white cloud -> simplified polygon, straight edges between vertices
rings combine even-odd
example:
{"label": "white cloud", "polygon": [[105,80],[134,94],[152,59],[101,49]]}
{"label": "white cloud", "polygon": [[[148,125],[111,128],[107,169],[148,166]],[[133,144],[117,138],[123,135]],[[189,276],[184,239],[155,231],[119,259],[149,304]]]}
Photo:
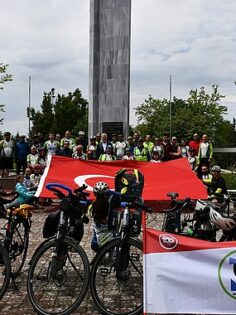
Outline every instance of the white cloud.
{"label": "white cloud", "polygon": [[[178,97],[186,98],[190,89],[205,86],[210,93],[212,83],[218,84],[221,92],[226,95],[224,102],[229,108],[228,119],[236,115],[236,87],[233,83],[236,79],[235,75],[236,27],[235,13],[236,9],[236,2],[232,0],[193,0],[132,0],[131,72],[131,124],[136,122],[133,108],[142,103],[149,94],[159,98],[169,98],[169,79],[172,74],[172,94]],[[88,99],[89,63],[89,0],[71,0],[67,1],[57,0],[23,0],[1,0],[0,39],[1,44],[0,61],[9,64],[9,73],[13,74],[14,81],[6,84],[3,91],[0,91],[0,103],[6,104],[6,110],[4,124],[0,129],[27,133],[28,127],[28,121],[26,117],[26,108],[28,104],[28,76],[32,76],[32,104],[35,108],[39,108],[44,91],[48,91],[53,87],[60,93],[66,93],[77,88],[81,89],[84,97]]]}
{"label": "white cloud", "polygon": [[[172,74],[172,92],[174,96],[185,98],[191,89],[204,86],[211,92],[211,85],[215,83],[219,85],[219,89],[223,94],[232,95],[236,91],[233,83],[235,79],[235,60],[234,53],[236,49],[236,23],[235,19],[236,5],[235,1],[224,1],[212,0],[207,2],[203,0],[190,1],[186,0],[170,1],[151,0],[147,1],[140,1],[136,7],[137,2],[133,1],[131,68],[131,106],[136,107],[150,93],[153,97],[164,98],[169,98],[169,79]],[[228,119],[236,115],[235,100],[227,96],[224,100],[229,109]],[[133,122],[136,118],[131,114]],[[230,106],[231,102],[235,104]]]}

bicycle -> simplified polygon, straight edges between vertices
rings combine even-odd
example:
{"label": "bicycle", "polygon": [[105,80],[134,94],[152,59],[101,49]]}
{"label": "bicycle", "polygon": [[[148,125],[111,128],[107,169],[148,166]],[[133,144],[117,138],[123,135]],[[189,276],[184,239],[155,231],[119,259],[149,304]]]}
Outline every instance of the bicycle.
{"label": "bicycle", "polygon": [[[4,205],[16,199],[18,195],[17,193],[13,192],[8,193],[4,192],[0,192],[0,217],[6,221],[1,229],[3,232],[0,236],[0,240],[2,244],[6,249],[8,253],[10,259],[11,265],[11,277],[13,281],[15,288],[17,288],[15,281],[16,277],[20,274],[24,264],[27,255],[29,240],[29,235],[32,221],[31,220],[33,206],[27,205],[23,205],[18,208],[13,208],[5,209]],[[13,198],[7,199],[13,194]]]}
{"label": "bicycle", "polygon": [[[84,214],[90,201],[87,199],[88,193],[82,191],[87,187],[85,185],[73,191],[68,187],[60,184],[52,183],[45,186],[61,199],[60,203],[59,212],[60,216],[56,234],[43,242],[36,250],[31,260],[27,280],[27,290],[30,301],[35,310],[40,314],[46,315],[51,314],[64,315],[69,314],[75,310],[82,303],[87,291],[89,283],[90,265],[86,254],[83,248],[72,238],[74,225],[72,226],[71,222],[77,222],[77,227],[83,228],[83,223],[87,223],[87,218]],[[67,194],[63,193],[60,189],[66,190]]]}
{"label": "bicycle", "polygon": [[11,265],[9,257],[7,252],[3,245],[0,244],[0,300],[1,300],[7,290],[10,281],[11,275]]}
{"label": "bicycle", "polygon": [[210,221],[209,212],[209,207],[202,207],[201,211],[197,211],[195,207],[195,202],[188,197],[183,200],[175,200],[179,196],[178,193],[169,193],[167,194],[171,199],[171,208],[169,209],[161,210],[164,214],[164,218],[161,230],[166,232],[179,234],[180,235],[211,241],[216,241],[216,235],[217,229],[214,224]]}
{"label": "bicycle", "polygon": [[[184,200],[176,200],[178,193],[171,193],[167,194],[171,199],[171,209],[163,210],[164,216],[162,227],[162,231],[172,233],[176,233],[182,235],[215,242],[216,241],[230,240],[234,237],[235,233],[233,229],[227,230],[222,226],[218,225],[216,220],[213,219],[212,214],[215,213],[215,215],[221,216],[221,221],[227,221],[228,218],[230,222],[233,218],[229,218],[229,206],[232,201],[230,197],[224,196],[225,203],[221,204],[217,204],[213,203],[209,200],[197,200],[195,204],[189,197]],[[221,228],[222,230],[223,236],[219,237],[218,233]],[[227,211],[227,215],[223,213]]]}
{"label": "bicycle", "polygon": [[93,299],[98,309],[101,313],[106,315],[121,314],[133,315],[142,313],[143,309],[143,261],[142,254],[143,246],[142,242],[138,237],[140,233],[141,223],[141,209],[148,211],[152,211],[141,203],[134,202],[123,202],[119,205],[124,209],[122,218],[118,230],[118,235],[112,240],[100,248],[91,264],[92,264],[90,280],[90,288]]}
{"label": "bicycle", "polygon": [[218,194],[213,194],[220,197],[225,202],[222,204],[208,204],[207,206],[209,209],[209,216],[211,221],[218,230],[221,230],[221,237],[219,238],[219,242],[228,241],[235,241],[236,239],[236,218],[235,209],[233,209],[233,214],[231,213],[230,204],[234,205],[234,201],[230,196],[226,195]]}
{"label": "bicycle", "polygon": [[[171,202],[170,204],[171,208],[167,209],[163,209],[162,212],[164,213],[164,217],[161,230],[166,232],[173,233],[181,234],[183,232],[185,225],[183,224],[183,220],[181,219],[181,215],[183,214],[185,209],[187,209],[190,205],[191,199],[189,198],[184,199],[186,200],[177,200],[177,197],[179,197],[179,193],[171,192],[166,195],[171,198]],[[189,211],[186,211],[186,214],[184,220],[185,222],[189,217]]]}

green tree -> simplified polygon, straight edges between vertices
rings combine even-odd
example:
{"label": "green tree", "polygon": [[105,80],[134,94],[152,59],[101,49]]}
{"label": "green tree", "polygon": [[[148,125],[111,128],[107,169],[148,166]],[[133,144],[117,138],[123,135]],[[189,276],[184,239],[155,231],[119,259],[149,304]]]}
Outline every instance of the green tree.
{"label": "green tree", "polygon": [[[201,86],[200,90],[191,90],[187,99],[185,100],[174,97],[171,103],[171,124],[172,134],[180,138],[189,139],[196,131],[200,134],[205,133],[214,140],[215,144],[220,145],[229,145],[235,135],[235,132],[232,124],[224,119],[224,116],[227,112],[227,107],[220,104],[224,96],[218,92],[218,86],[213,84],[212,88],[213,90],[211,94],[206,93],[205,88]],[[136,108],[136,116],[137,114],[139,125],[135,128],[143,134],[149,134],[161,136],[165,133],[168,133],[170,129],[170,102],[166,99],[161,100],[152,98],[150,95],[149,98],[142,104]]]}
{"label": "green tree", "polygon": [[[0,63],[0,88],[2,91],[3,87],[3,84],[7,82],[8,81],[12,81],[12,75],[7,74],[6,72],[7,70],[8,64],[6,64]],[[0,104],[0,112],[5,112],[4,108],[5,106],[4,104]],[[0,124],[2,124],[4,118],[0,118]]]}
{"label": "green tree", "polygon": [[51,89],[51,91],[47,93],[44,93],[43,100],[41,106],[41,111],[36,111],[33,107],[31,110],[30,116],[33,123],[32,132],[33,133],[43,132],[45,136],[46,135],[51,132],[56,133],[60,133],[63,135],[66,130],[72,131],[72,134],[76,135],[79,130],[87,131],[88,120],[88,104],[87,100],[83,98],[80,90],[76,89],[73,93],[69,92],[68,95],[63,95],[57,94],[57,96],[54,95],[54,89]]}

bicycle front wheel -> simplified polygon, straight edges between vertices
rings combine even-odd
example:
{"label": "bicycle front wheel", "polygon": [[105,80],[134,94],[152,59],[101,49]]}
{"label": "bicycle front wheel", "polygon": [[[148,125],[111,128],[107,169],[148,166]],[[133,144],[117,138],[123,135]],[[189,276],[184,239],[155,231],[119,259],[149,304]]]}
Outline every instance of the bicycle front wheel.
{"label": "bicycle front wheel", "polygon": [[6,238],[4,243],[7,250],[8,250],[9,256],[11,263],[11,268],[12,276],[15,277],[19,275],[23,267],[26,257],[28,249],[29,237],[29,225],[26,219],[19,218],[15,218],[17,219],[13,222],[12,230],[8,232],[6,232]]}
{"label": "bicycle front wheel", "polygon": [[38,313],[43,315],[52,314],[64,315],[73,312],[82,302],[88,290],[90,269],[89,262],[85,251],[70,238],[67,237],[61,241],[60,246],[63,250],[58,254],[55,255],[55,239],[51,239],[43,245],[35,255],[31,262],[27,280],[27,288],[29,298],[33,306]]}
{"label": "bicycle front wheel", "polygon": [[7,290],[10,280],[11,270],[11,266],[8,254],[5,248],[1,245],[0,246],[0,299],[2,298]]}
{"label": "bicycle front wheel", "polygon": [[[123,243],[122,247],[127,249],[129,249],[123,252],[124,256],[119,258],[121,239],[116,239],[110,242],[102,248],[97,254],[92,265],[90,281],[91,294],[100,312],[107,315],[121,314],[128,315],[133,315],[142,313],[143,309],[143,265],[142,242],[139,240],[128,238],[122,241]],[[123,262],[122,272],[120,269],[119,271],[120,262]]]}

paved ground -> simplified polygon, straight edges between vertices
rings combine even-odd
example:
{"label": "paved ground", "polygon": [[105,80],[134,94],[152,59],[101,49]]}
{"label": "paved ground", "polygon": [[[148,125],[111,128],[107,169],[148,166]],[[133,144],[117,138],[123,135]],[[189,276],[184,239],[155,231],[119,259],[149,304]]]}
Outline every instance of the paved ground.
{"label": "paved ground", "polygon": [[[35,211],[35,212],[32,218],[33,221],[30,236],[30,241],[28,254],[27,259],[23,268],[23,273],[18,277],[19,285],[19,290],[15,290],[11,283],[7,292],[3,298],[0,302],[0,315],[17,315],[19,314],[26,315],[36,314],[33,310],[27,295],[26,282],[27,275],[28,269],[28,263],[34,251],[43,239],[42,236],[42,228],[44,220],[48,213],[44,212],[41,208]],[[83,302],[79,308],[72,314],[99,314],[94,305],[91,297],[90,292],[88,292]],[[91,228],[90,224],[85,226],[85,235],[83,239],[81,244],[85,249],[90,261],[93,257],[93,253],[90,249],[91,232]]]}
{"label": "paved ground", "polygon": [[[19,290],[15,290],[11,283],[4,297],[0,302],[0,314],[3,315],[19,315],[17,314],[32,315],[37,313],[33,309],[27,295],[26,285],[26,281],[28,269],[28,263],[33,253],[37,247],[43,240],[42,233],[42,228],[45,218],[49,214],[43,209],[37,209],[34,213],[32,220],[33,221],[31,230],[30,237],[29,249],[27,259],[23,268],[22,274],[18,277],[19,285]],[[92,314],[94,315],[99,314],[93,302],[90,292],[88,291],[86,296],[83,302],[77,310],[72,314],[84,314],[88,315]],[[85,249],[89,259],[91,261],[94,255],[90,248],[91,234],[91,225],[85,225],[85,234],[83,239],[81,243],[82,247]],[[155,216],[155,227],[157,222]],[[159,217],[158,223],[161,222]]]}

